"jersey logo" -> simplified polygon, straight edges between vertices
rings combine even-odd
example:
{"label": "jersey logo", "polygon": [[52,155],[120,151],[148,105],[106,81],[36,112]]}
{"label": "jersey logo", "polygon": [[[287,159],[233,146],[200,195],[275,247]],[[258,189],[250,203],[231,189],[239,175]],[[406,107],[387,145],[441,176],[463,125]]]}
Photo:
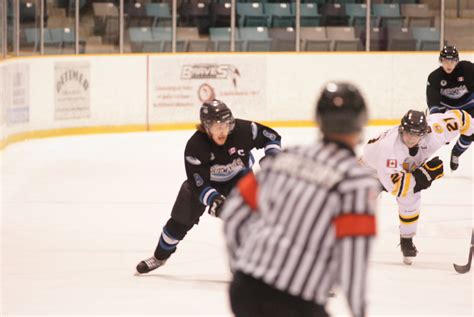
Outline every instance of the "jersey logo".
{"label": "jersey logo", "polygon": [[402,163],[402,167],[404,171],[408,172],[412,172],[413,171],[417,168],[417,164],[414,162],[406,161]]}
{"label": "jersey logo", "polygon": [[440,134],[443,133],[443,129],[441,125],[437,123],[436,123],[432,125],[434,126],[433,127],[435,132]]}
{"label": "jersey logo", "polygon": [[441,80],[440,85],[442,86],[446,86],[447,84],[446,80]]}
{"label": "jersey logo", "polygon": [[194,157],[190,156],[186,156],[185,158],[187,162],[188,162],[193,165],[200,165],[201,163],[202,162],[198,159]]}
{"label": "jersey logo", "polygon": [[410,172],[410,164],[408,162],[404,162],[402,165],[402,167],[404,170],[408,172],[409,170]]}
{"label": "jersey logo", "polygon": [[240,149],[237,151],[238,155],[243,156],[245,156],[245,151],[242,149]]}
{"label": "jersey logo", "polygon": [[440,94],[449,98],[454,99],[461,98],[464,94],[469,93],[469,91],[466,86],[467,85],[459,85],[461,86],[450,88],[446,88],[440,89]]}
{"label": "jersey logo", "polygon": [[269,139],[273,141],[277,140],[276,139],[276,135],[272,133],[265,130],[263,130],[263,135]]}
{"label": "jersey logo", "polygon": [[196,173],[194,173],[193,176],[197,187],[198,187],[202,186],[204,182],[200,175]]}
{"label": "jersey logo", "polygon": [[226,165],[212,165],[210,169],[210,177],[211,181],[220,182],[227,182],[233,178],[237,175],[243,170],[245,169],[245,165],[241,159],[237,158],[230,163]]}
{"label": "jersey logo", "polygon": [[387,167],[390,168],[396,168],[397,166],[397,160],[395,159],[387,159],[386,164]]}

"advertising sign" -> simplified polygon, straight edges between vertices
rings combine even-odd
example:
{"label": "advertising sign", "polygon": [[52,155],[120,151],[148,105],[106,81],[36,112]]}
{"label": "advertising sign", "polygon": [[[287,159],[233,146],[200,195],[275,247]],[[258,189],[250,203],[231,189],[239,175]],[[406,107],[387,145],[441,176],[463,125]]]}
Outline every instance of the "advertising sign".
{"label": "advertising sign", "polygon": [[90,63],[86,61],[84,62],[59,62],[55,63],[55,85],[54,90],[55,94],[55,120],[76,119],[89,118],[91,113],[90,106],[90,87],[91,83],[90,76]]}

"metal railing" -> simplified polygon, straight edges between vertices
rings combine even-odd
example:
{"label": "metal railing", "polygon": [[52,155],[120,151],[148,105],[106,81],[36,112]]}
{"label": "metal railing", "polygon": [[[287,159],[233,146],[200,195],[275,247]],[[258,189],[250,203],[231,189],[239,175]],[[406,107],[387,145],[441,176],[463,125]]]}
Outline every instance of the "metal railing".
{"label": "metal railing", "polygon": [[[20,45],[21,41],[20,34],[20,0],[10,1],[5,0],[0,2],[0,36],[1,53],[4,59],[10,55],[17,56],[21,54]],[[39,54],[45,54],[45,4],[46,0],[31,0],[32,3],[39,4]],[[118,1],[119,8],[118,27],[118,53],[125,53],[124,46],[125,21],[126,15],[124,12],[125,0]],[[80,43],[80,0],[73,1],[74,7],[74,54],[81,54]],[[230,37],[230,52],[236,51],[237,20],[236,5],[238,0],[231,0]],[[178,6],[178,0],[172,0],[171,12],[172,16],[171,25],[172,29],[171,38],[172,45],[171,52],[177,52],[177,44]],[[372,0],[367,0],[365,31],[365,50],[370,51],[372,20],[371,14]],[[300,45],[301,33],[300,6],[301,0],[295,0],[296,5],[295,26],[295,46],[294,51],[299,52],[301,49]],[[445,10],[446,0],[440,0],[440,36],[439,41],[441,47],[445,41]],[[457,0],[458,16],[459,14],[460,0]],[[7,13],[12,11],[12,16]]]}

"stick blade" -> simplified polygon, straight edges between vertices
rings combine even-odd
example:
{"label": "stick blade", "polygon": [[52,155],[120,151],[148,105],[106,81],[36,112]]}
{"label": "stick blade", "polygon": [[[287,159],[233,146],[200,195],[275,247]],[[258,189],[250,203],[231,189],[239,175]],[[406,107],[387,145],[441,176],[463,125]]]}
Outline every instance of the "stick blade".
{"label": "stick blade", "polygon": [[466,273],[470,271],[470,267],[469,263],[465,265],[461,265],[453,264],[453,266],[456,272],[462,274]]}
{"label": "stick blade", "polygon": [[468,261],[466,265],[461,265],[453,264],[454,268],[458,273],[463,274],[469,272],[471,267],[473,252],[474,254],[474,246],[471,246],[469,254]]}

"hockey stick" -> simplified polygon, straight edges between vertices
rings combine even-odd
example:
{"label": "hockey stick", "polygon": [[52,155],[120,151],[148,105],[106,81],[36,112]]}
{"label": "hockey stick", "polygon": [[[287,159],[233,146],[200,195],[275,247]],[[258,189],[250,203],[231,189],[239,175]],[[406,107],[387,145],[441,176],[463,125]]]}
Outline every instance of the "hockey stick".
{"label": "hockey stick", "polygon": [[471,245],[469,253],[468,263],[465,265],[461,265],[453,264],[454,268],[458,273],[463,274],[469,272],[470,268],[471,268],[472,258],[474,250],[474,230],[473,228],[471,240]]}

